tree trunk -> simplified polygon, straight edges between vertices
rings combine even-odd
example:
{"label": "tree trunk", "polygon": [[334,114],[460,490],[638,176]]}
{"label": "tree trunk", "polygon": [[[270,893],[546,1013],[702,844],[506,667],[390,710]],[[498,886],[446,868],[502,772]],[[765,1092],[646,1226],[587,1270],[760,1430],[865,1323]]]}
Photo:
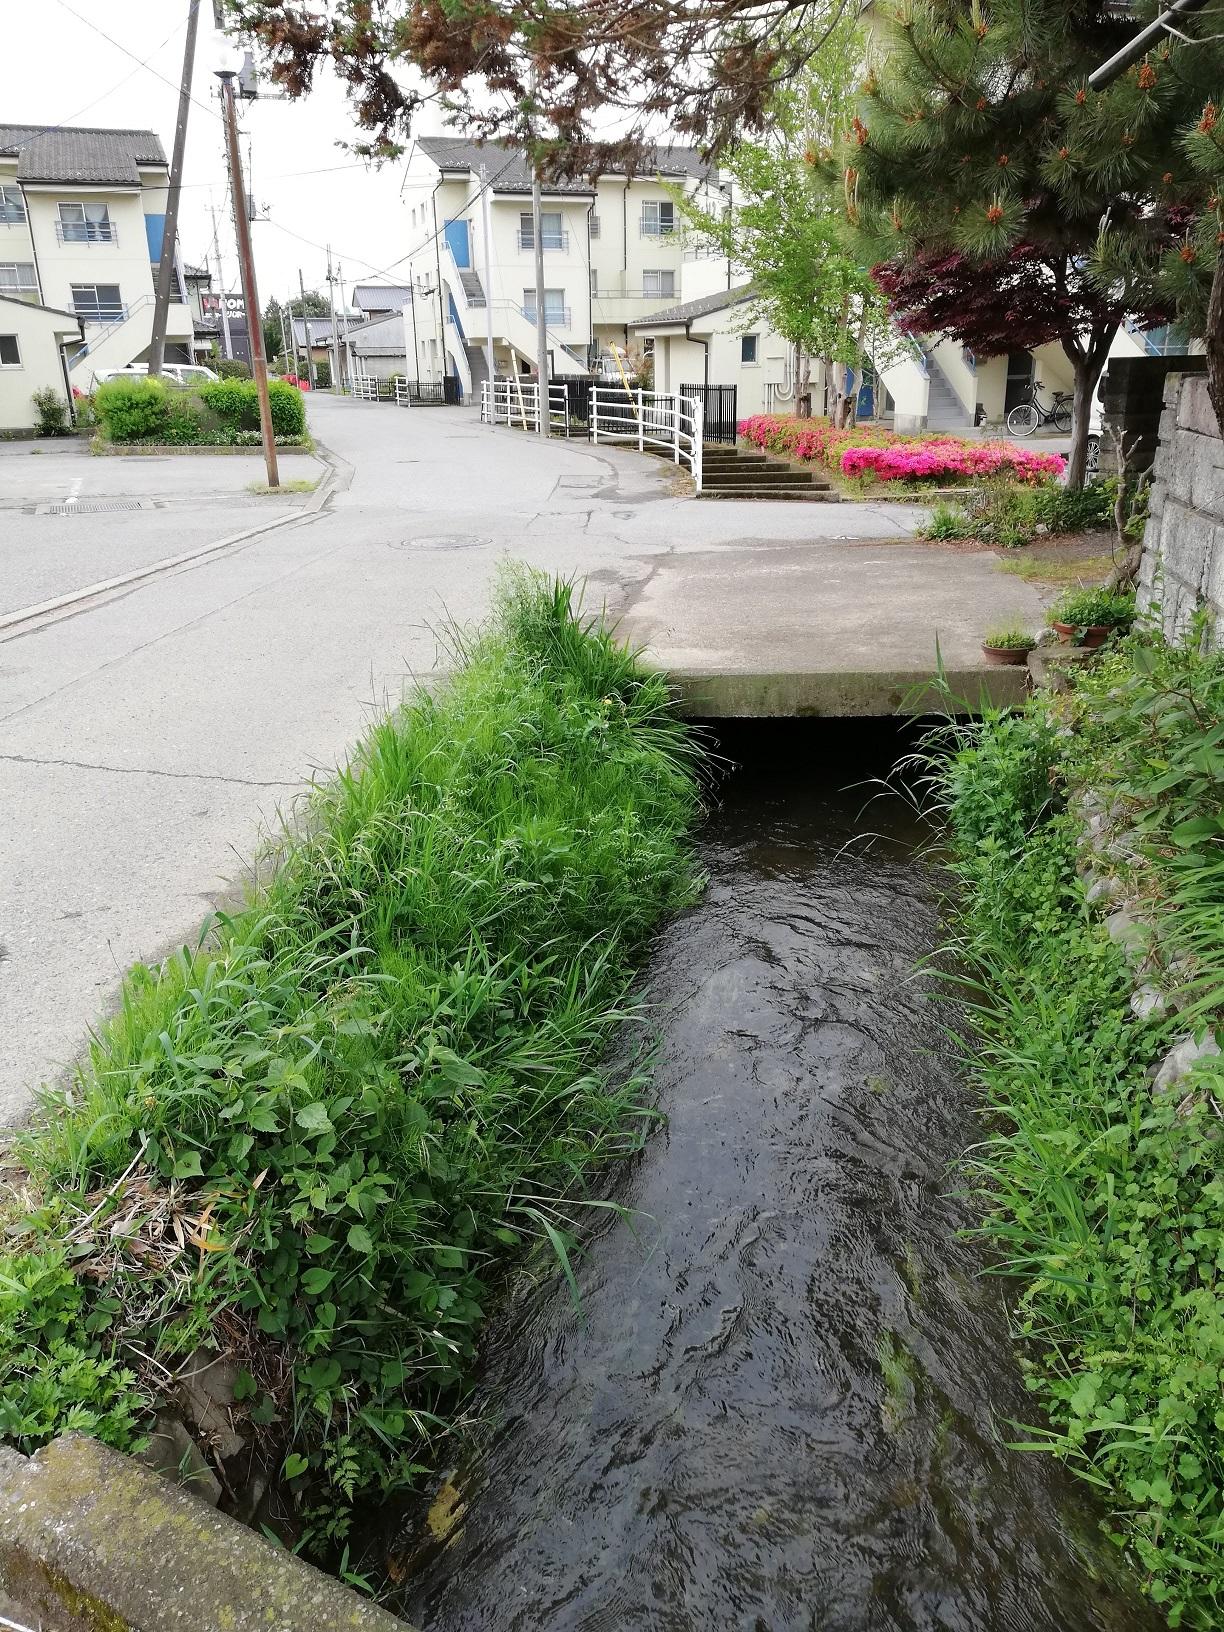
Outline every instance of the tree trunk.
{"label": "tree trunk", "polygon": [[795,395],[796,415],[801,418],[812,418],[811,363],[811,358],[805,347],[796,346],[796,380]]}
{"label": "tree trunk", "polygon": [[1099,366],[1094,369],[1088,358],[1075,358],[1071,442],[1064,481],[1067,489],[1075,491],[1081,490],[1085,484],[1089,421],[1093,395],[1100,372]]}
{"label": "tree trunk", "polygon": [[1221,433],[1224,437],[1224,241],[1219,242],[1208,307],[1205,335],[1208,391]]}

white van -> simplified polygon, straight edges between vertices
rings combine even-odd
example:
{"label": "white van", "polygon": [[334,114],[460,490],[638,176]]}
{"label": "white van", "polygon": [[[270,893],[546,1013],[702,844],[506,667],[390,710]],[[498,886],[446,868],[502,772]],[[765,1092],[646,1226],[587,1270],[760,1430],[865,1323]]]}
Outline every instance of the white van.
{"label": "white van", "polygon": [[[195,364],[165,363],[162,368],[161,374],[164,379],[181,386],[219,381],[219,377],[214,371],[203,365]],[[95,384],[99,385],[115,378],[144,377],[148,375],[148,364],[129,364],[121,369],[100,371],[95,376]]]}

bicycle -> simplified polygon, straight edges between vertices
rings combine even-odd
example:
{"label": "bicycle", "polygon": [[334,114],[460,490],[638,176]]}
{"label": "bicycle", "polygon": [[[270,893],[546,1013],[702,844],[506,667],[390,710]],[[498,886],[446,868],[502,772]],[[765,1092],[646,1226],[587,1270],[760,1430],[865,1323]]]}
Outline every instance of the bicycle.
{"label": "bicycle", "polygon": [[1070,432],[1072,424],[1072,392],[1055,391],[1053,403],[1047,407],[1040,399],[1041,382],[1034,382],[1029,388],[1026,400],[1012,408],[1006,416],[1006,428],[1012,435],[1027,436],[1032,434],[1041,426],[1052,423],[1057,431],[1064,433]]}

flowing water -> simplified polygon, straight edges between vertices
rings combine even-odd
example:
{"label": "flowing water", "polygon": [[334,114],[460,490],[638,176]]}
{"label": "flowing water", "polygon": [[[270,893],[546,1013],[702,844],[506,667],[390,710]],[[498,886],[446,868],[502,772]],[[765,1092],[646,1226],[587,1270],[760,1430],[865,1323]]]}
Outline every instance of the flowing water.
{"label": "flowing water", "polygon": [[632,1212],[595,1233],[578,1270],[582,1316],[555,1277],[515,1297],[489,1334],[477,1407],[488,1429],[424,1523],[398,1540],[411,1575],[397,1609],[430,1632],[1123,1632],[1159,1625],[1127,1580],[1080,1488],[1051,1459],[1007,1450],[1008,1422],[1033,1420],[1007,1333],[1000,1281],[982,1277],[983,1249],[958,1234],[970,1216],[948,1168],[978,1134],[972,1104],[916,965],[938,944],[937,884],[901,802],[840,790],[897,752],[893,733],[825,726],[737,735],[727,749],[749,763],[725,784],[702,841],[711,886],[699,905],[665,932],[648,969],[648,991],[662,1011],[656,1098],[668,1120],[628,1175],[619,1198]]}

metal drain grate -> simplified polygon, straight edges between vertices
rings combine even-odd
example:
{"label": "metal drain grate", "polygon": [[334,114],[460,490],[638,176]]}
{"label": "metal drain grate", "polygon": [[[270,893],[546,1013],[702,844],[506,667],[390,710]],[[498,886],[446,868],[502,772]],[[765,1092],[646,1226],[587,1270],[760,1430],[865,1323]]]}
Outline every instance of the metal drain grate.
{"label": "metal drain grate", "polygon": [[124,511],[136,511],[152,507],[150,501],[130,498],[101,498],[97,499],[85,499],[70,503],[41,504],[36,508],[35,515],[71,515],[79,513],[98,513]]}

